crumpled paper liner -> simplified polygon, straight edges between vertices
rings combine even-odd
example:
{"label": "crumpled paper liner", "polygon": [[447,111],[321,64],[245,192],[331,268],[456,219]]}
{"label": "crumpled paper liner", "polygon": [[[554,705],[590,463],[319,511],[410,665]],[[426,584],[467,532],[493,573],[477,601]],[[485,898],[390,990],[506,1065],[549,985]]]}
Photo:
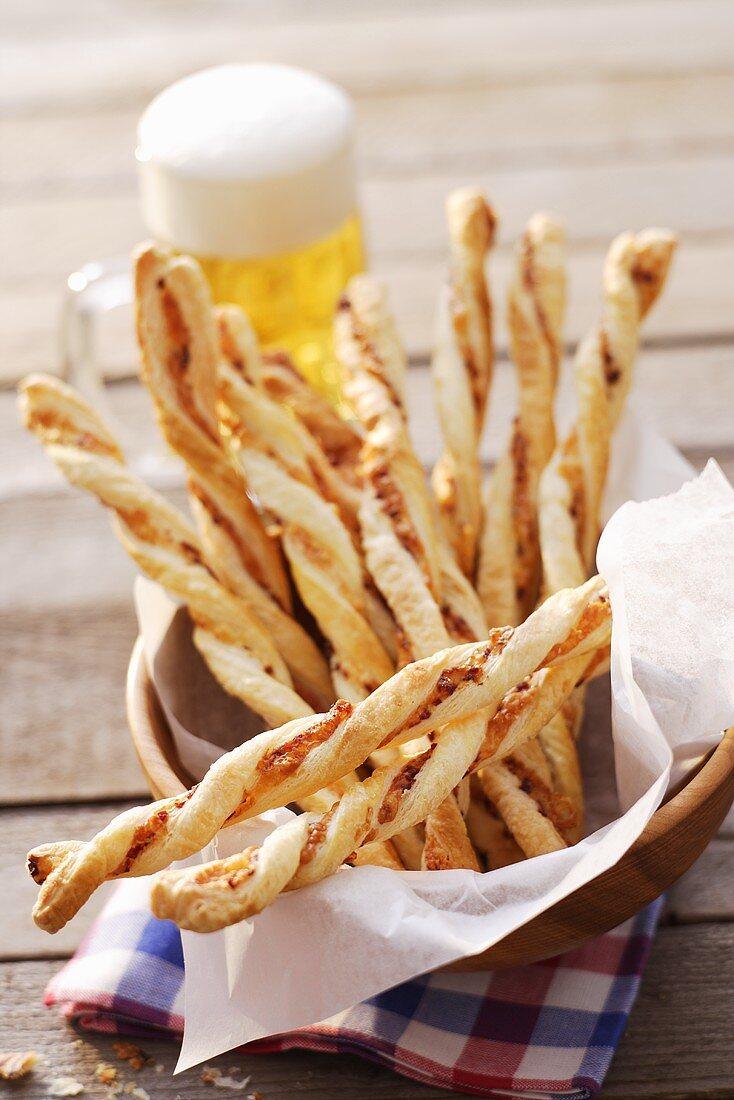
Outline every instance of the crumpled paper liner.
{"label": "crumpled paper liner", "polygon": [[[211,936],[183,933],[186,968],[186,1028],[178,1069],[184,1069],[251,1040],[317,1022],[394,985],[467,955],[478,954],[617,862],[641,833],[669,787],[715,745],[734,715],[734,491],[714,461],[693,481],[690,465],[634,413],[628,411],[616,436],[605,501],[608,522],[599,545],[598,565],[609,586],[613,613],[611,686],[613,722],[609,723],[608,682],[591,685],[581,751],[585,766],[589,835],[576,846],[485,874],[461,870],[438,873],[396,872],[374,867],[346,868],[322,883],[283,895],[260,915]],[[217,755],[259,730],[263,723],[219,689],[191,644],[189,618],[154,585],[139,579],[135,596],[148,662],[183,763],[197,779]],[[226,830],[192,863],[226,855],[258,842],[291,812],[283,808]]]}

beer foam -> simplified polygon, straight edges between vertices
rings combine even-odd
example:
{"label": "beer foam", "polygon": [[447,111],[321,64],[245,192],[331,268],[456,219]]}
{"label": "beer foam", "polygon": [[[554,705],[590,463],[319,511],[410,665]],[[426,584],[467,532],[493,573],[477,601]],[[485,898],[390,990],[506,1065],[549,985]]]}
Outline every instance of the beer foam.
{"label": "beer foam", "polygon": [[139,121],[137,157],[139,162],[143,215],[150,233],[180,249],[207,256],[246,258],[275,254],[299,248],[333,232],[356,208],[353,159],[354,107],[344,91],[319,76],[297,68],[270,64],[231,64],[204,70],[172,84],[154,99]]}

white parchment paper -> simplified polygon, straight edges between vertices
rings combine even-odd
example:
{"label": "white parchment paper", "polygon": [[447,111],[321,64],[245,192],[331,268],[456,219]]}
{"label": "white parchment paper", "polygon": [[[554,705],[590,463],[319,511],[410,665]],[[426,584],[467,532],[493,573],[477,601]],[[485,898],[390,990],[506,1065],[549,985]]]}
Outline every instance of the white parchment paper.
{"label": "white parchment paper", "polygon": [[[186,968],[186,1028],[178,1069],[184,1069],[251,1040],[324,1020],[357,1002],[426,971],[482,951],[617,862],[642,831],[662,799],[667,786],[711,748],[734,719],[734,491],[714,461],[696,480],[684,458],[629,411],[616,436],[605,506],[609,519],[599,546],[598,567],[609,584],[613,615],[611,668],[614,756],[621,813],[571,848],[485,874],[466,871],[398,873],[375,867],[344,869],[323,883],[284,895],[260,915],[212,936],[183,933]],[[190,645],[180,668],[182,649],[174,631],[188,629],[185,618],[148,582],[138,582],[136,597],[148,660],[185,763],[196,777],[221,750],[253,732],[253,721],[239,705],[219,701],[197,719],[197,732],[207,731],[207,744],[183,727],[182,712],[191,728],[190,711],[179,690],[182,676],[189,692],[206,699],[206,671]],[[227,855],[256,842],[290,813],[285,808],[223,832],[199,859]]]}

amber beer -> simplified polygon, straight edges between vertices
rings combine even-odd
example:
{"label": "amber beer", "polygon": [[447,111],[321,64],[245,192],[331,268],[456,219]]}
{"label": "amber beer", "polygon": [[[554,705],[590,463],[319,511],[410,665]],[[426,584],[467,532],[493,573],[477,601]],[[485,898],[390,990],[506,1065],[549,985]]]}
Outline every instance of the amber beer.
{"label": "amber beer", "polygon": [[350,99],[341,89],[314,74],[282,65],[225,65],[197,73],[167,88],[149,106],[139,123],[137,157],[139,162],[143,216],[150,234],[181,251],[193,254],[201,262],[217,302],[236,302],[246,310],[264,345],[287,348],[308,378],[336,397],[338,384],[331,342],[333,312],[347,280],[364,267],[361,227],[357,209],[353,158],[354,110]]}

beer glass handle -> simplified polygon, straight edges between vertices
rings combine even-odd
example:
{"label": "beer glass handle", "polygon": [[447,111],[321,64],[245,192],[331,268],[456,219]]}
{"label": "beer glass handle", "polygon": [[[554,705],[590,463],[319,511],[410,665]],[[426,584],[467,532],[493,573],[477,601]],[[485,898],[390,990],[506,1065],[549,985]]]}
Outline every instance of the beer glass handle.
{"label": "beer glass handle", "polygon": [[86,264],[69,276],[61,320],[60,345],[63,376],[99,413],[117,440],[136,473],[159,488],[180,485],[182,480],[180,464],[164,445],[155,424],[151,404],[147,399],[137,402],[123,401],[129,415],[120,416],[120,400],[111,400],[112,390],[104,384],[108,381],[137,378],[139,353],[135,336],[133,280],[129,257],[118,257]]}
{"label": "beer glass handle", "polygon": [[[132,337],[122,340],[122,346],[115,340],[108,340],[110,347],[104,345],[105,316],[125,306],[125,323],[130,324],[130,310],[133,300],[132,274],[129,257],[116,257],[86,264],[68,277],[61,322],[60,343],[63,377],[97,407],[107,405],[104,396],[104,380],[112,373],[119,375],[125,373],[125,360],[120,358],[133,349]],[[129,374],[136,373],[136,357],[129,362]],[[111,346],[115,346],[115,353],[109,355]]]}

